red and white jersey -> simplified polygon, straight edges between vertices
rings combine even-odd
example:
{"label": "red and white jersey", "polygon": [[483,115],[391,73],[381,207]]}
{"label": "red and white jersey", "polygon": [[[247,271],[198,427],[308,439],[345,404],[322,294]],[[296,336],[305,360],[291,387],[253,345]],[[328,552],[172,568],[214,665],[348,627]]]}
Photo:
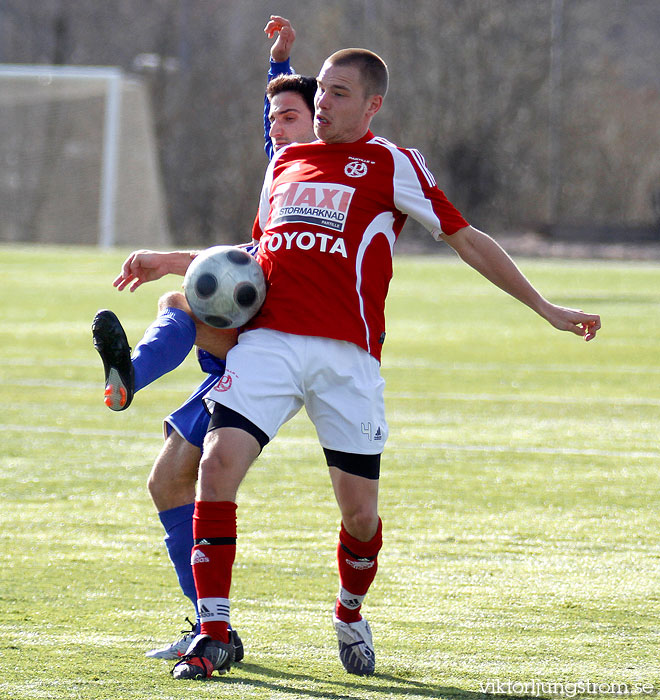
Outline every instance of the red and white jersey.
{"label": "red and white jersey", "polygon": [[438,238],[441,232],[449,235],[466,226],[466,222],[437,186],[420,153],[414,150],[401,148],[369,132],[360,141],[350,143],[328,144],[321,142],[291,145],[277,152],[267,170],[253,236],[259,243],[257,258],[263,268],[267,283],[267,294],[262,310],[245,328],[264,327],[295,334],[328,337],[351,342],[363,348],[379,360],[385,335],[385,301],[392,275],[393,246],[409,214]]}

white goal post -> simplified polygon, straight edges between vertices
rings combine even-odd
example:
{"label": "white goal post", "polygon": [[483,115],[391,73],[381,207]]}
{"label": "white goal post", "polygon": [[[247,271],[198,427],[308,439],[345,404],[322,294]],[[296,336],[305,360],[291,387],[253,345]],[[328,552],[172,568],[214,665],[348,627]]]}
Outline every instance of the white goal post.
{"label": "white goal post", "polygon": [[127,76],[120,68],[59,66],[0,65],[0,212],[0,242],[31,242],[73,244],[97,244],[104,248],[120,245],[133,247],[170,245],[170,237],[167,226],[163,191],[147,91],[142,81]]}

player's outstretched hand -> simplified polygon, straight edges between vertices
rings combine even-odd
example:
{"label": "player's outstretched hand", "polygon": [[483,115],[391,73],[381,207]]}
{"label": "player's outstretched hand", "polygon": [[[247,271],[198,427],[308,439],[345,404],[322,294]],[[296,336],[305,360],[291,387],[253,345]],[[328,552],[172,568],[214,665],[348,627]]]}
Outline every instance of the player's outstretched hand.
{"label": "player's outstretched hand", "polygon": [[271,48],[270,54],[273,61],[280,63],[286,61],[290,56],[295,39],[296,33],[289,20],[281,16],[271,15],[269,20],[264,30],[268,38],[272,38],[277,34],[276,39]]}
{"label": "player's outstretched hand", "polygon": [[121,272],[112,283],[120,292],[130,285],[129,291],[133,292],[143,283],[157,280],[172,271],[168,261],[168,254],[150,250],[139,250],[131,253],[123,263]]}
{"label": "player's outstretched hand", "polygon": [[569,331],[579,336],[583,337],[585,341],[589,341],[595,338],[597,332],[601,327],[601,320],[599,315],[586,313],[580,310],[573,309],[549,304],[548,308],[544,314],[549,323],[559,330]]}

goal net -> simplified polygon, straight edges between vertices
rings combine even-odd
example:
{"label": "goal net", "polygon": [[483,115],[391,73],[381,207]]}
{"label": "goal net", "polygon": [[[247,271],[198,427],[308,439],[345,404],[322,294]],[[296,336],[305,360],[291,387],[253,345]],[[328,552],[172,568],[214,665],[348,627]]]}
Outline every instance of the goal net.
{"label": "goal net", "polygon": [[168,245],[170,241],[148,98],[144,84],[128,78],[119,69],[84,67],[0,65],[0,241],[69,244],[97,244],[104,247],[124,245],[133,247]]}

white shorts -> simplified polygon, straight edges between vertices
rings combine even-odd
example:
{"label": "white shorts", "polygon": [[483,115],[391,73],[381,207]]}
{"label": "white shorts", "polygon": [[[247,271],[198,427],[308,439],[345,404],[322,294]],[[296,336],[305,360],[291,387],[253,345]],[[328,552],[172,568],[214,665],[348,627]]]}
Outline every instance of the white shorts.
{"label": "white shorts", "polygon": [[366,351],[352,343],[327,338],[295,335],[268,329],[256,329],[240,334],[237,345],[228,351],[226,371],[222,378],[206,396],[207,402],[217,402],[237,412],[253,423],[272,439],[282,425],[290,419],[304,406],[315,427],[321,447],[342,452],[370,455],[380,454],[383,450],[388,434],[384,405],[384,381],[380,374],[380,363]]}

